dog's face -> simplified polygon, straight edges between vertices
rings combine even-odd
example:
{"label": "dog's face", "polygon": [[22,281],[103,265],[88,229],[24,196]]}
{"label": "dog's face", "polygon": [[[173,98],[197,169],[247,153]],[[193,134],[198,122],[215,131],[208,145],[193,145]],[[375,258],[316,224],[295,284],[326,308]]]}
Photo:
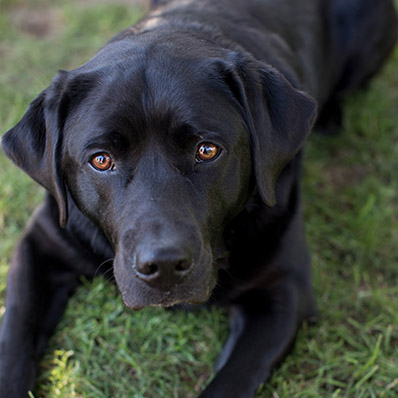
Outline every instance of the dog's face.
{"label": "dog's face", "polygon": [[61,225],[66,223],[67,214],[66,193],[68,189],[79,210],[104,231],[115,251],[114,274],[126,306],[137,308],[149,305],[171,305],[182,302],[195,303],[207,301],[215,284],[219,257],[223,256],[222,234],[226,223],[239,213],[254,190],[258,190],[266,205],[274,204],[274,185],[280,171],[299,149],[313,122],[315,105],[309,97],[295,89],[276,71],[238,54],[214,49],[213,45],[194,38],[187,40],[153,37],[123,40],[109,45],[84,66],[74,71],[60,73],[49,87],[31,105],[21,122],[4,137],[3,149],[17,164],[48,189],[58,201]]}
{"label": "dog's face", "polygon": [[[216,280],[216,266],[223,227],[243,206],[249,194],[251,178],[250,142],[243,120],[233,103],[214,82],[209,84],[209,74],[204,67],[178,57],[165,57],[164,51],[158,49],[149,54],[150,63],[144,61],[144,54],[137,57],[135,62],[115,66],[112,74],[97,72],[92,84],[93,88],[73,114],[67,118],[64,128],[64,151],[63,166],[67,186],[80,210],[104,230],[116,253],[114,268],[116,279],[126,304],[134,308],[154,304],[169,305],[178,302],[203,302],[208,298]],[[79,72],[76,79],[83,77]]]}

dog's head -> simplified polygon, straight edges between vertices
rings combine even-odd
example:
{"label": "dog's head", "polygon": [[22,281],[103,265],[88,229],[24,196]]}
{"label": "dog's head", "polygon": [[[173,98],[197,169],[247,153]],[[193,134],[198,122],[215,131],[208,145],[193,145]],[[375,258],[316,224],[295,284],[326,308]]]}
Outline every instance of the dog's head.
{"label": "dog's head", "polygon": [[2,138],[3,150],[14,162],[49,191],[58,202],[61,226],[67,223],[66,192],[70,193],[79,210],[104,231],[115,251],[114,271],[117,283],[127,307],[138,308],[148,305],[170,305],[181,302],[195,303],[207,300],[216,282],[218,256],[224,225],[242,210],[253,191],[257,190],[266,204],[272,206],[275,201],[274,186],[280,172],[301,147],[312,125],[315,114],[315,103],[309,96],[294,88],[278,71],[243,54],[215,48],[211,43],[191,37],[190,41],[175,34],[171,40],[166,36],[161,38],[149,33],[133,40],[129,38],[108,45],[85,65],[71,72],[61,72],[47,89],[32,102],[22,120]]}

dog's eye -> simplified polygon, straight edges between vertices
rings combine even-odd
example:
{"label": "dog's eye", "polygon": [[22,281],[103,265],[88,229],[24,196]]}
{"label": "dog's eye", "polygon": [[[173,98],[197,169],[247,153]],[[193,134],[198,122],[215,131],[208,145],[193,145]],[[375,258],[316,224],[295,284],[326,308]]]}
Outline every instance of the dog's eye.
{"label": "dog's eye", "polygon": [[199,162],[203,162],[213,160],[217,158],[217,157],[220,153],[220,148],[219,148],[215,145],[211,143],[205,142],[206,143],[201,143],[199,147],[198,148],[196,155],[196,160]]}
{"label": "dog's eye", "polygon": [[103,152],[95,154],[90,160],[90,164],[97,170],[102,171],[114,170],[115,166],[115,165],[112,159],[108,153]]}

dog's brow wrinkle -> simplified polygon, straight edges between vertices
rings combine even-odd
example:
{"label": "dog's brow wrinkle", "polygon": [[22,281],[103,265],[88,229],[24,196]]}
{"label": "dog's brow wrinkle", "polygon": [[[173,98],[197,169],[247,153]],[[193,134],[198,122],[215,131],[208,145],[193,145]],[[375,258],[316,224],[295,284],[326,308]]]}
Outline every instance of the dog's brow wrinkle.
{"label": "dog's brow wrinkle", "polygon": [[[319,0],[150,0],[153,10],[134,27],[121,32],[84,65],[71,72],[61,72],[31,104],[22,119],[1,140],[2,149],[20,167],[49,191],[43,204],[35,212],[13,256],[7,286],[7,309],[0,329],[0,397],[25,398],[34,385],[37,361],[81,276],[91,279],[101,273],[105,280],[115,280],[125,306],[137,310],[147,306],[208,303],[231,307],[230,335],[215,370],[215,376],[201,396],[215,398],[252,397],[260,384],[266,380],[292,347],[301,323],[313,320],[317,310],[312,285],[310,252],[306,242],[300,183],[303,145],[320,109],[317,125],[328,134],[341,127],[345,94],[368,83],[397,43],[398,21],[393,0],[366,1]],[[103,153],[115,160],[115,173],[93,174],[87,162]],[[212,145],[221,148],[219,161],[199,166],[198,149],[204,160],[210,160]],[[150,396],[170,396],[161,392]],[[115,317],[123,310],[118,306]]]}

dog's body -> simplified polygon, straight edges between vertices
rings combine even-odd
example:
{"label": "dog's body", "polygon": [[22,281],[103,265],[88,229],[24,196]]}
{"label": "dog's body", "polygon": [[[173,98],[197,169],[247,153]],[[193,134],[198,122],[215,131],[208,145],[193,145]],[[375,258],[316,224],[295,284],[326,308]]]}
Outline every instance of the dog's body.
{"label": "dog's body", "polygon": [[317,313],[310,280],[310,261],[303,231],[299,186],[301,147],[315,119],[317,100],[320,113],[319,121],[325,129],[340,120],[339,102],[344,94],[364,84],[378,70],[395,43],[397,33],[395,13],[390,0],[303,0],[183,0],[171,2],[164,1],[143,21],[119,34],[85,65],[71,72],[61,72],[49,87],[32,104],[19,124],[7,133],[1,142],[6,154],[51,193],[35,213],[16,250],[8,276],[7,305],[0,337],[0,397],[24,398],[34,382],[37,363],[72,291],[78,286],[80,276],[93,277],[100,264],[114,257],[114,275],[125,304],[134,310],[149,305],[169,306],[182,303],[216,302],[231,307],[231,334],[218,363],[218,373],[201,397],[250,397],[291,347],[300,324]]}

